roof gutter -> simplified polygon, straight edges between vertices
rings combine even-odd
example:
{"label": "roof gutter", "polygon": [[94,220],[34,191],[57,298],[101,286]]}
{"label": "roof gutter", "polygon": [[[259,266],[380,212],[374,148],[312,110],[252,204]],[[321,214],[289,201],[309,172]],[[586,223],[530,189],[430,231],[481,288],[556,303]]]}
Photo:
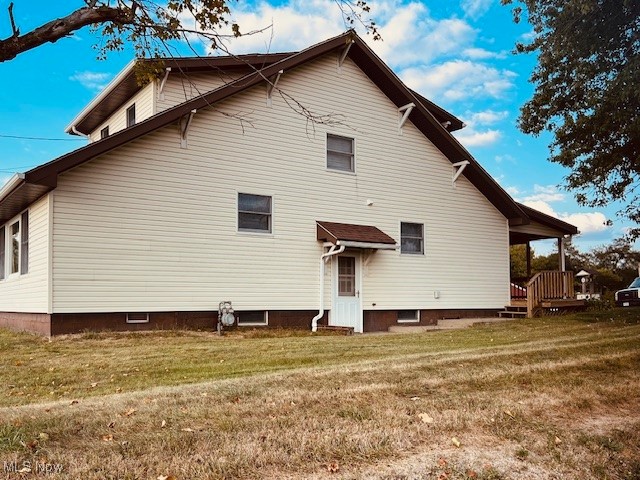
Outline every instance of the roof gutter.
{"label": "roof gutter", "polygon": [[80,112],[65,129],[65,133],[79,135],[83,135],[75,129],[75,126],[79,124],[103,99],[115,89],[117,85],[123,81],[131,72],[136,64],[136,60],[131,60],[117,76],[113,78],[105,88]]}
{"label": "roof gutter", "polygon": [[22,183],[24,183],[25,179],[25,175],[22,173],[16,173],[10,178],[0,190],[0,201],[2,201],[16,188]]}

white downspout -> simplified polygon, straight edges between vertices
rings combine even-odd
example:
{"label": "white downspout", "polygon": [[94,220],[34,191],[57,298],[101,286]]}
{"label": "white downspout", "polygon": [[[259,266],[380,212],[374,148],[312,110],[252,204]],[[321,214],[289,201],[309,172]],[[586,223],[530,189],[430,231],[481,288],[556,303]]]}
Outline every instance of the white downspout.
{"label": "white downspout", "polygon": [[312,332],[317,332],[317,323],[320,318],[324,315],[324,287],[325,279],[324,281],[325,271],[325,264],[330,256],[336,255],[342,253],[346,248],[343,244],[336,250],[337,245],[333,245],[329,251],[321,256],[320,261],[320,290],[319,311],[317,315],[312,319]]}

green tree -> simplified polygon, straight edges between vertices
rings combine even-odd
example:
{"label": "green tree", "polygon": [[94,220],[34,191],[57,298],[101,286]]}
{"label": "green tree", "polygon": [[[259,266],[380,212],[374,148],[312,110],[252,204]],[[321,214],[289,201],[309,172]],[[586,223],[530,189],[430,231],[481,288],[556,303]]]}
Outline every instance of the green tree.
{"label": "green tree", "polygon": [[[510,274],[512,279],[523,278],[527,277],[527,262],[526,245],[522,244],[517,245],[512,245],[510,248]],[[532,248],[532,257],[534,256],[534,252]]]}
{"label": "green tree", "polygon": [[[12,32],[10,36],[0,40],[0,62],[11,60],[19,54],[49,42],[54,42],[92,24],[100,39],[98,46],[99,58],[103,58],[108,52],[122,49],[125,44],[132,44],[138,57],[157,57],[169,54],[168,44],[173,41],[185,41],[188,45],[195,35],[206,40],[213,49],[226,49],[224,39],[241,36],[240,26],[231,20],[231,5],[236,4],[235,0],[169,0],[163,3],[150,0],[75,0],[75,10],[62,18],[54,19],[23,34],[15,20],[13,1],[8,5],[8,14]],[[346,26],[362,25],[376,39],[381,39],[374,21],[365,18],[370,9],[365,0],[333,0],[342,13]],[[20,2],[23,8],[34,8],[31,2]]]}
{"label": "green tree", "polygon": [[[554,138],[550,148],[550,160],[572,169],[566,180],[565,187],[574,192],[579,203],[588,206],[603,206],[617,200],[625,204],[619,214],[638,224],[640,220],[640,200],[637,190],[640,178],[640,60],[640,0],[501,0],[503,4],[519,3],[513,10],[516,22],[525,14],[535,33],[532,43],[515,45],[518,52],[537,54],[538,63],[530,78],[535,87],[533,97],[520,109],[519,126],[523,132],[536,135],[546,130],[553,133]],[[640,237],[640,228],[636,227],[629,233],[632,238]]]}

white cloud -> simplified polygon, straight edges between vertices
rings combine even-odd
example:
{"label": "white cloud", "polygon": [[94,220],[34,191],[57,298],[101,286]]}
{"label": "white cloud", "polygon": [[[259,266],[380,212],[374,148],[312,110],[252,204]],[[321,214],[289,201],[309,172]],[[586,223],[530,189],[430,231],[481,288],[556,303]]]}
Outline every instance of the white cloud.
{"label": "white cloud", "polygon": [[[458,54],[463,48],[471,48],[478,32],[464,20],[454,17],[435,20],[424,3],[415,1],[407,3],[397,0],[370,1],[371,15],[375,20],[384,41],[373,41],[372,35],[361,35],[371,48],[387,63],[394,68],[432,61],[440,56]],[[344,32],[347,28],[339,8],[329,6],[325,0],[289,0],[275,6],[265,3],[239,5],[233,12],[233,20],[239,24],[243,33],[261,30],[273,25],[262,32],[231,40],[227,46],[232,53],[296,51]],[[363,34],[362,27],[356,25],[356,30]]]}
{"label": "white cloud", "polygon": [[541,212],[576,226],[581,234],[589,234],[606,231],[611,228],[607,223],[607,218],[603,213],[599,212],[577,213],[558,213],[546,202],[542,200],[528,201],[524,200],[524,204]]}
{"label": "white cloud", "polygon": [[467,48],[462,51],[462,56],[469,58],[473,60],[498,59],[503,59],[507,57],[507,52],[503,51],[499,52],[494,52],[481,48],[475,47]]}
{"label": "white cloud", "polygon": [[463,116],[463,117],[468,125],[487,125],[494,124],[502,120],[506,119],[509,115],[509,111],[502,111],[484,110],[486,111],[475,112],[471,112],[467,111]]}
{"label": "white cloud", "polygon": [[554,202],[563,201],[565,198],[565,194],[561,193],[556,186],[552,185],[543,186],[536,184],[534,186],[534,193],[524,198],[524,202]]}
{"label": "white cloud", "polygon": [[499,140],[502,135],[502,132],[498,130],[477,131],[470,127],[465,128],[465,129],[454,132],[454,136],[465,146],[468,147],[487,146],[492,144]]}
{"label": "white cloud", "polygon": [[509,186],[504,188],[509,195],[514,196],[515,196],[519,194],[520,192],[518,188],[514,186]]}
{"label": "white cloud", "polygon": [[462,0],[461,6],[466,15],[475,19],[480,17],[486,13],[490,8],[494,0]]}
{"label": "white cloud", "polygon": [[77,72],[68,79],[79,82],[86,88],[92,90],[98,91],[104,89],[112,75],[108,73],[85,71],[83,72]]}
{"label": "white cloud", "polygon": [[408,68],[400,73],[401,78],[412,88],[420,92],[428,98],[438,99],[442,98],[453,101],[469,98],[489,97],[501,98],[505,92],[513,87],[513,79],[517,74],[508,70],[501,70],[479,63],[461,60],[451,60],[438,65],[416,67]]}

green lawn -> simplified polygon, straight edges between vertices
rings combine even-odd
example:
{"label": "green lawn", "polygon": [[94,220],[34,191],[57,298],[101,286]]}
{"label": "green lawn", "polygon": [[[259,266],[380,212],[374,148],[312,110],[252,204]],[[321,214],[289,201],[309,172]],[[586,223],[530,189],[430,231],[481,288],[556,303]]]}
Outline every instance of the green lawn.
{"label": "green lawn", "polygon": [[0,461],[61,464],[65,471],[47,478],[154,478],[173,475],[177,478],[367,478],[640,478],[640,424],[638,415],[640,383],[640,308],[483,325],[463,330],[407,334],[362,335],[350,337],[254,331],[224,335],[185,331],[136,334],[93,334],[47,339],[0,330]]}

